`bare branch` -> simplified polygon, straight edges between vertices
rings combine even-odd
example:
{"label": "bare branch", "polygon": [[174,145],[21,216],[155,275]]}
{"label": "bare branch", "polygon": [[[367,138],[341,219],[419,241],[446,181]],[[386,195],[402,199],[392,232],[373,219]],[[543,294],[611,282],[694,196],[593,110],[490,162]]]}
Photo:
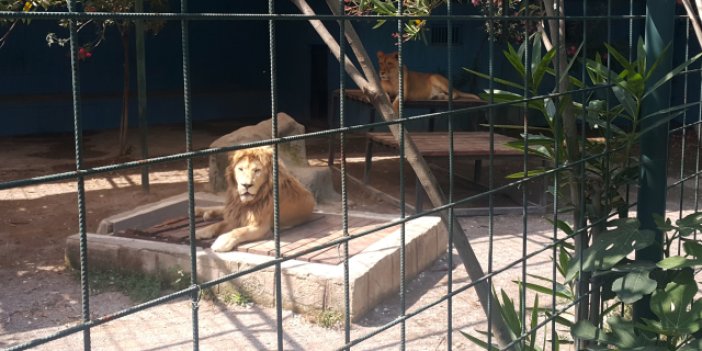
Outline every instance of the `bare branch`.
{"label": "bare branch", "polygon": [[541,32],[542,40],[544,47],[547,51],[549,51],[553,49],[553,45],[548,36],[545,29],[544,23],[543,21],[539,21],[537,25],[539,31]]}
{"label": "bare branch", "polygon": [[543,0],[545,11],[547,16],[550,17],[547,21],[548,22],[550,39],[551,39],[551,43],[557,42],[555,35],[557,35],[558,31],[558,24],[555,18],[554,0]]}
{"label": "bare branch", "polygon": [[[346,39],[361,67],[368,82],[368,86],[360,88],[368,95],[373,96],[386,95],[382,89],[379,76],[373,66],[372,62],[359,37],[353,26],[347,24],[345,32]],[[326,0],[328,6],[334,15],[341,15],[338,7],[338,3],[333,0]],[[388,100],[388,104],[390,104],[389,98]]]}
{"label": "bare branch", "polygon": [[[702,47],[702,29],[700,26],[700,20],[699,16],[700,12],[695,13],[695,10],[693,10],[692,5],[689,0],[682,0],[683,5],[690,20],[692,22],[693,28],[699,43]],[[696,0],[697,8],[698,12],[702,7],[702,0]]]}
{"label": "bare branch", "polygon": [[0,48],[2,48],[5,44],[10,34],[14,29],[19,21],[15,20],[10,27],[2,37],[0,37]]}
{"label": "bare branch", "polygon": [[[344,27],[346,39],[361,67],[367,80],[365,86],[358,84],[364,91],[376,110],[385,121],[396,120],[397,116],[390,102],[388,95],[384,93],[380,84],[380,79],[364,46],[353,26],[349,25]],[[388,127],[395,138],[398,142],[403,141],[405,158],[413,169],[433,205],[439,207],[446,203],[446,198],[441,189],[438,181],[430,169],[421,153],[407,131],[400,132],[405,128],[401,125],[393,124]],[[440,215],[445,226],[448,227],[449,221],[453,220],[453,230],[450,234],[453,238],[455,247],[459,254],[467,272],[473,281],[479,280],[485,276],[475,253],[467,239],[463,230],[456,218],[449,218],[447,213],[442,211]],[[508,329],[497,309],[488,310],[488,302],[492,293],[487,283],[484,281],[474,286],[482,306],[486,312],[490,311],[494,325],[493,332],[498,343],[504,345],[509,342]],[[327,0],[327,4],[334,15],[341,15],[340,10],[337,3],[332,0]],[[292,0],[293,2],[302,4],[306,0]],[[494,294],[491,298],[496,301]],[[333,42],[325,39],[327,43]]]}

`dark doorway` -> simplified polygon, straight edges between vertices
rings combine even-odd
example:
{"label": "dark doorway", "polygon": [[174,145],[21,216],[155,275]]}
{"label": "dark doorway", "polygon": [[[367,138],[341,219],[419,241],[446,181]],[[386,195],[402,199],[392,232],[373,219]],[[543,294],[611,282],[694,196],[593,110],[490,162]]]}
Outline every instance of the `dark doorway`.
{"label": "dark doorway", "polygon": [[310,103],[311,122],[314,126],[323,127],[327,127],[327,103],[328,99],[327,82],[327,71],[328,49],[325,45],[311,45],[310,64],[311,64]]}

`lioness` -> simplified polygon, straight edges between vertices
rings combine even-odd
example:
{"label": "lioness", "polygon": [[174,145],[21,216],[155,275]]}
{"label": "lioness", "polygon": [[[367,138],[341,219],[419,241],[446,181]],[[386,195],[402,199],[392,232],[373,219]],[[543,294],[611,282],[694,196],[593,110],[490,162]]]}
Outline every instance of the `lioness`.
{"label": "lioness", "polygon": [[[448,99],[449,81],[441,75],[437,74],[418,72],[408,70],[407,66],[403,64],[403,97],[405,101],[420,100]],[[398,66],[399,68],[398,52],[387,54],[379,50],[377,53],[382,88],[389,96],[393,100],[393,108],[397,112],[399,108],[399,100],[398,95],[399,87]],[[481,100],[477,95],[453,89],[453,99]]]}
{"label": "lioness", "polygon": [[[216,252],[230,251],[242,243],[264,239],[271,234],[273,222],[273,203],[272,148],[266,146],[234,151],[229,158],[229,165],[226,170],[227,189],[224,207],[195,208],[196,214],[208,219],[222,217],[221,221],[196,231],[196,239],[206,239],[219,235],[211,247]],[[279,195],[279,222],[281,228],[287,228],[303,223],[310,217],[315,206],[314,196],[280,162],[278,167]]]}

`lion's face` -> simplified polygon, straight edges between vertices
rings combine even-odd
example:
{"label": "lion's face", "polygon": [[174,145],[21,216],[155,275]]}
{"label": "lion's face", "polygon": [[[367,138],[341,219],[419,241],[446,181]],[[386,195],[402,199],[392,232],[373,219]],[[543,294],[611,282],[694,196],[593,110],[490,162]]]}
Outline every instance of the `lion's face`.
{"label": "lion's face", "polygon": [[389,54],[386,54],[381,51],[377,52],[379,67],[379,73],[381,80],[389,81],[390,80],[398,75],[398,69],[399,65],[398,54],[397,52]]}
{"label": "lion's face", "polygon": [[246,203],[254,200],[261,191],[266,191],[265,185],[269,182],[270,170],[270,151],[263,148],[256,148],[262,150],[250,149],[235,153],[231,158],[231,163],[233,166],[233,173],[236,185],[236,190],[242,203]]}

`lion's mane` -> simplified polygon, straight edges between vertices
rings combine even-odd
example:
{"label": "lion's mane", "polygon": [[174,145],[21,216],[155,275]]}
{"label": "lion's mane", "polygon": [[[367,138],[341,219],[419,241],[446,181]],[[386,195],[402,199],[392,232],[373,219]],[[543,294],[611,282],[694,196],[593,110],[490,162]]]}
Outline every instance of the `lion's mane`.
{"label": "lion's mane", "polygon": [[[273,175],[273,153],[271,147],[258,147],[247,149],[239,150],[232,153],[229,158],[229,164],[224,175],[228,184],[226,195],[225,206],[223,213],[223,221],[227,222],[229,227],[239,227],[266,222],[266,220],[272,223],[274,202],[273,193],[274,180]],[[296,179],[284,165],[281,160],[278,167],[279,197],[281,221],[291,216],[295,217],[297,212],[306,218],[291,218],[296,223],[281,223],[281,226],[295,225],[306,219],[314,206],[314,198],[310,191]],[[237,163],[246,158],[259,161],[262,166],[262,170],[267,177],[266,181],[260,187],[252,200],[244,203],[241,202],[238,192],[234,169]],[[298,208],[291,208],[295,204],[312,204],[308,211]]]}

